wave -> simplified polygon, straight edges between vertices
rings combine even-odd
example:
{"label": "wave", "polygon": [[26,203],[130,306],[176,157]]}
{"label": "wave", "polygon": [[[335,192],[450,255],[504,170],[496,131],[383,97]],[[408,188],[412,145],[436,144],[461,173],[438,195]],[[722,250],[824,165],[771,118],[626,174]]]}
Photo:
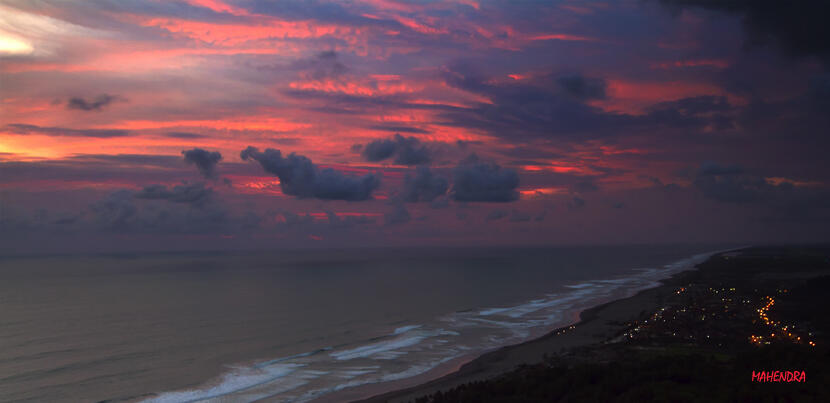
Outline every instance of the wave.
{"label": "wave", "polygon": [[562,291],[510,306],[480,308],[451,313],[428,322],[401,326],[386,334],[342,346],[328,347],[261,362],[245,367],[233,368],[214,383],[192,390],[163,393],[145,401],[150,402],[186,402],[230,398],[234,401],[250,401],[278,397],[282,401],[305,402],[333,392],[360,385],[393,381],[419,375],[431,370],[441,364],[466,354],[479,353],[505,345],[523,341],[534,335],[576,322],[578,312],[612,299],[633,295],[637,291],[657,285],[659,280],[696,265],[716,252],[696,255],[658,268],[635,269],[631,275],[600,279],[564,285]]}

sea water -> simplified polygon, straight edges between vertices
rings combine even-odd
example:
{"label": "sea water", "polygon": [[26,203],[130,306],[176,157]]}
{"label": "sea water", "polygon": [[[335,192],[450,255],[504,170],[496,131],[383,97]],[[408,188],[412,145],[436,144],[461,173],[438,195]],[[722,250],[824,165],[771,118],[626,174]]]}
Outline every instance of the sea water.
{"label": "sea water", "polygon": [[62,402],[133,401],[164,402],[209,401],[307,401],[355,386],[400,380],[422,374],[445,362],[536,337],[553,328],[575,322],[579,311],[656,285],[658,280],[693,266],[724,246],[700,245],[692,246],[612,246],[541,248],[460,248],[256,252],[0,258],[0,401]]}

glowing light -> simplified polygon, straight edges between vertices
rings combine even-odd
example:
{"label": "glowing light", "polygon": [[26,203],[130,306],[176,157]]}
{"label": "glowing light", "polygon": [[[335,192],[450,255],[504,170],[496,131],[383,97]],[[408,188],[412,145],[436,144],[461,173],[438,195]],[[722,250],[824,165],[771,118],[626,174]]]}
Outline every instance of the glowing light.
{"label": "glowing light", "polygon": [[28,54],[33,53],[34,49],[32,45],[20,39],[4,34],[0,33],[0,54]]}

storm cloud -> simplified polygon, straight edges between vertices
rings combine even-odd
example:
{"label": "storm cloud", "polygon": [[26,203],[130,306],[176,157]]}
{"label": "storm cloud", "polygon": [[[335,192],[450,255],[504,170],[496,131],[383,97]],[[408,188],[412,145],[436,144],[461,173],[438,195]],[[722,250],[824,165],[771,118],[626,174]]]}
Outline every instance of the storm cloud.
{"label": "storm cloud", "polygon": [[376,162],[388,159],[394,156],[394,163],[402,165],[418,165],[427,163],[431,161],[430,151],[417,138],[411,137],[404,137],[399,134],[395,134],[392,138],[376,140],[369,143],[362,147],[362,155],[367,161]]}
{"label": "storm cloud", "polygon": [[301,198],[314,198],[328,200],[336,200],[359,201],[370,199],[373,191],[379,187],[380,180],[377,175],[369,174],[358,177],[354,176],[349,176],[330,168],[319,169],[308,157],[292,153],[284,158],[281,151],[269,148],[261,152],[257,148],[249,146],[239,154],[243,160],[253,160],[259,163],[264,170],[278,177],[283,193]]}
{"label": "storm cloud", "polygon": [[448,181],[444,178],[435,174],[426,166],[416,167],[415,176],[408,174],[405,176],[403,189],[401,193],[402,199],[406,202],[433,202],[437,197],[445,195],[449,187]]}
{"label": "storm cloud", "polygon": [[216,179],[217,175],[215,169],[217,164],[223,159],[219,152],[212,152],[197,148],[181,151],[185,162],[196,166],[199,171],[205,178],[212,179]]}
{"label": "storm cloud", "polygon": [[519,195],[516,189],[519,184],[519,178],[516,172],[510,169],[505,169],[494,163],[482,162],[474,155],[464,161],[453,170],[454,183],[451,195],[454,200],[464,202],[509,202],[517,200]]}

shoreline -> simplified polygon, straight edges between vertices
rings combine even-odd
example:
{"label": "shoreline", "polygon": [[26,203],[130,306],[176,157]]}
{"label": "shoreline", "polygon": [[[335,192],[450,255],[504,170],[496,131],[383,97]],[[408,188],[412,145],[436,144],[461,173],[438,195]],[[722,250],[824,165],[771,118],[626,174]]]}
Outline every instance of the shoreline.
{"label": "shoreline", "polygon": [[[430,338],[434,329],[442,333],[444,326],[462,326],[482,315],[505,315],[504,319],[489,319],[496,325],[513,329],[509,318],[521,317],[530,312],[534,313],[533,321],[544,321],[544,325],[520,326],[521,331],[503,332],[505,337],[476,347],[446,349],[448,354],[434,354],[427,360],[392,363],[394,371],[378,372],[381,377],[359,377],[344,372],[342,379],[324,376],[337,373],[338,367],[326,373],[325,362],[328,357],[303,359],[316,353],[281,355],[265,361],[261,359],[238,361],[227,370],[205,382],[194,383],[183,387],[163,388],[161,392],[138,393],[115,399],[122,401],[168,401],[208,399],[232,400],[236,397],[258,401],[279,401],[283,398],[314,402],[339,402],[363,399],[392,391],[411,388],[456,372],[483,355],[517,343],[524,343],[579,322],[590,309],[620,299],[629,297],[642,290],[659,286],[662,280],[689,269],[724,249],[710,248],[705,249],[690,248],[684,254],[666,250],[666,256],[644,264],[634,263],[630,272],[575,280],[575,284],[568,282],[562,283],[561,290],[531,300],[524,292],[521,304],[495,305],[479,313],[474,309],[457,310],[458,317],[449,318],[450,325],[442,323],[413,326],[425,328],[406,336],[412,326],[405,326],[387,331],[379,342],[370,338],[368,346],[391,340],[419,338],[418,332],[427,332]],[[608,263],[621,264],[616,258]],[[321,350],[338,349],[339,347],[326,347]],[[447,346],[459,345],[451,341]],[[524,324],[524,318],[515,321]]]}
{"label": "shoreline", "polygon": [[572,349],[601,343],[621,333],[625,328],[626,322],[635,318],[643,312],[659,307],[664,297],[673,292],[680,279],[688,273],[698,270],[698,266],[716,256],[749,248],[749,246],[706,253],[706,258],[657,282],[655,286],[643,289],[630,296],[616,299],[584,309],[578,313],[576,321],[520,343],[504,346],[478,354],[459,357],[416,376],[395,381],[362,385],[348,388],[313,399],[311,403],[323,403],[347,401],[355,403],[406,402],[441,391],[445,391],[460,385],[492,378],[505,374],[521,366],[539,364],[548,354],[558,354]]}

